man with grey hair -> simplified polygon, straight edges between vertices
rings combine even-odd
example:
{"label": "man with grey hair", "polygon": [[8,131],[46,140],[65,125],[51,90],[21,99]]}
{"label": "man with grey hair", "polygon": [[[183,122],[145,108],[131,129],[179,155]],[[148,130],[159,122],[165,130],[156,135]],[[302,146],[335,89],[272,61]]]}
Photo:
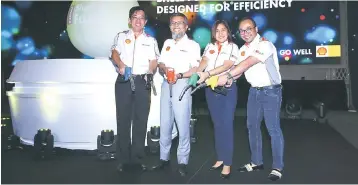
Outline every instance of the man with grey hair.
{"label": "man with grey hair", "polygon": [[172,132],[174,124],[174,119],[179,132],[179,143],[177,151],[178,161],[179,167],[178,171],[183,176],[187,174],[186,167],[189,161],[190,147],[190,123],[192,99],[190,91],[189,89],[180,101],[179,98],[181,91],[187,86],[189,78],[196,70],[201,58],[200,53],[200,48],[199,44],[189,38],[186,34],[188,27],[188,20],[186,16],[180,13],[181,14],[173,14],[170,18],[170,29],[172,33],[172,39],[168,39],[164,42],[161,54],[158,60],[159,66],[159,70],[165,77],[167,79],[167,74],[168,70],[174,70],[175,75],[173,80],[166,80],[162,83],[161,100],[161,114],[160,137],[160,162],[152,168],[154,170],[163,169],[169,165],[171,144],[172,144]]}

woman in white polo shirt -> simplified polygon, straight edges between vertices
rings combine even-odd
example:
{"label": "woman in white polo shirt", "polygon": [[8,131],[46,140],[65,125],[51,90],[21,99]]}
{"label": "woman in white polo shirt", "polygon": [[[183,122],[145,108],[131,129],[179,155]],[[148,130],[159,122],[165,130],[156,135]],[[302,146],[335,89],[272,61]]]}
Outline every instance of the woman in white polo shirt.
{"label": "woman in white polo shirt", "polygon": [[[215,135],[215,145],[217,156],[217,162],[209,169],[212,170],[222,169],[221,174],[221,178],[228,178],[230,175],[230,168],[232,164],[233,152],[233,128],[234,114],[237,102],[237,86],[234,84],[226,90],[228,90],[227,96],[220,94],[208,88],[205,89],[205,92],[209,110],[214,125]],[[196,73],[200,76],[198,83],[203,82],[210,77],[222,74],[230,70],[237,62],[239,50],[237,45],[233,42],[230,29],[226,21],[220,20],[215,22],[212,28],[212,35],[211,42],[207,45],[203,54],[202,59]]]}

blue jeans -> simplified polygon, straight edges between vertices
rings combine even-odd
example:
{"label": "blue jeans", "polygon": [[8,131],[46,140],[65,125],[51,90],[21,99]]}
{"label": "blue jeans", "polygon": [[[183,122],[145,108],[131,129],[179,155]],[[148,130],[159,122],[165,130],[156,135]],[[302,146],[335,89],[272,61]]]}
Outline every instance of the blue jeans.
{"label": "blue jeans", "polygon": [[211,88],[206,88],[205,90],[207,103],[212,120],[214,124],[215,147],[218,161],[223,161],[223,165],[232,166],[233,151],[234,153],[233,146],[234,139],[233,136],[233,125],[237,100],[237,87],[235,83],[229,88],[227,88],[228,92],[226,96],[217,93],[211,90]]}
{"label": "blue jeans", "polygon": [[251,152],[251,162],[256,165],[260,165],[263,164],[262,149],[262,136],[260,127],[263,117],[265,120],[265,124],[271,138],[271,144],[273,160],[272,168],[282,170],[284,166],[283,158],[284,148],[284,140],[281,128],[280,127],[280,113],[282,98],[282,87],[271,89],[266,88],[260,89],[250,87],[249,94],[247,109],[247,124],[249,136],[249,140]]}

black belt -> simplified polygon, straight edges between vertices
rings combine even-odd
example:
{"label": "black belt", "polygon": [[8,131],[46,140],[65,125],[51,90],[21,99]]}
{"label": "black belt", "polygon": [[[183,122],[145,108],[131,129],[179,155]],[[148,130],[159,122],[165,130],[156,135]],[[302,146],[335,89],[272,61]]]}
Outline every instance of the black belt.
{"label": "black belt", "polygon": [[[119,73],[119,78],[118,82],[123,83],[129,82],[129,80],[125,81],[124,78],[124,76],[120,74]],[[143,79],[144,79],[144,78],[146,74],[140,74],[136,75],[134,74],[133,73],[132,78],[135,79],[139,77]]]}
{"label": "black belt", "polygon": [[143,77],[147,74],[134,74],[131,76],[135,77],[139,76],[137,77]]}
{"label": "black belt", "polygon": [[274,89],[282,87],[282,85],[281,84],[277,84],[275,85],[260,87],[250,87],[256,89],[257,90],[272,89]]}
{"label": "black belt", "polygon": [[[134,78],[139,77],[144,78],[146,74],[132,74],[133,79]],[[124,76],[120,74],[119,74],[119,76]]]}

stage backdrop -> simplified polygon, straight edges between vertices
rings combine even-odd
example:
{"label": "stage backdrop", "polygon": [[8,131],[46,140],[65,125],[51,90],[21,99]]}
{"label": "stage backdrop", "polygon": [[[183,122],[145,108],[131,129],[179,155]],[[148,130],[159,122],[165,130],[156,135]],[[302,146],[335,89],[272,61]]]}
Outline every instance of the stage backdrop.
{"label": "stage backdrop", "polygon": [[312,2],[284,0],[240,2],[231,2],[209,1],[205,2],[185,1],[175,3],[158,0],[157,2],[139,2],[139,4],[147,9],[149,16],[149,23],[146,30],[157,38],[160,42],[169,37],[168,16],[172,13],[179,12],[183,13],[188,17],[190,24],[190,28],[189,32],[193,39],[198,42],[203,50],[210,39],[210,29],[214,22],[219,19],[228,21],[237,43],[240,47],[243,43],[238,34],[238,23],[241,18],[248,16],[252,17],[256,21],[260,34],[275,44],[279,54],[280,60],[280,64],[339,64],[341,55],[340,38],[340,25],[339,2],[322,1]]}
{"label": "stage backdrop", "polygon": [[[145,31],[157,38],[160,48],[165,40],[170,37],[170,31],[168,25],[170,13],[183,12],[189,19],[189,28],[188,35],[200,44],[202,50],[210,40],[210,30],[215,20],[222,19],[228,21],[239,47],[243,44],[237,33],[238,21],[245,16],[252,16],[256,21],[260,34],[274,43],[278,51],[281,65],[296,64],[310,65],[315,64],[340,64],[341,49],[340,44],[340,21],[339,2],[327,1],[313,1],[315,2],[286,0],[240,1],[194,1],[184,0],[172,2],[165,2],[161,0],[155,1],[138,1],[139,5],[145,8],[149,19]],[[9,65],[13,65],[19,61],[27,59],[58,58],[92,58],[78,52],[68,38],[66,28],[66,19],[71,2],[52,2],[48,3],[39,1],[40,2],[10,2],[2,3],[2,39],[2,53],[10,60]],[[128,17],[128,12],[123,12],[123,17]],[[15,51],[9,54],[8,50]]]}

